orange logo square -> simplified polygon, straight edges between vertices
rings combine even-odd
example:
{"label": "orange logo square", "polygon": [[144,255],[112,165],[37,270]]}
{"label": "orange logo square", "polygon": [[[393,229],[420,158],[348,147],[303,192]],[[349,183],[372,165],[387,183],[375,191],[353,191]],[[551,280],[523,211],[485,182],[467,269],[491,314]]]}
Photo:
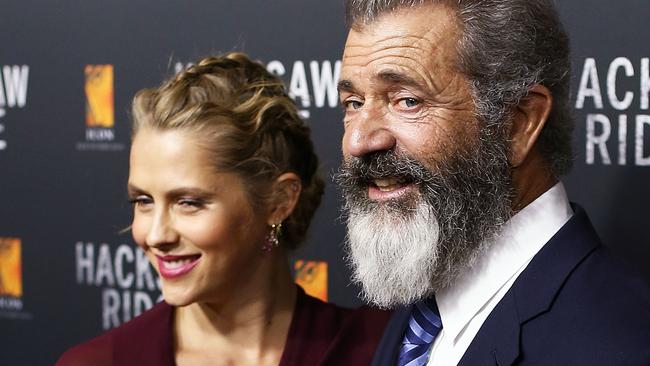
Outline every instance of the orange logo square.
{"label": "orange logo square", "polygon": [[0,296],[4,296],[21,297],[23,292],[22,285],[21,254],[21,240],[17,238],[0,238]]}
{"label": "orange logo square", "polygon": [[87,65],[85,68],[85,83],[86,105],[86,127],[112,128],[114,125],[114,95],[113,86],[114,82],[113,65]]}
{"label": "orange logo square", "polygon": [[326,262],[297,260],[294,265],[295,273],[295,282],[303,288],[307,294],[325,301],[328,299],[328,263]]}

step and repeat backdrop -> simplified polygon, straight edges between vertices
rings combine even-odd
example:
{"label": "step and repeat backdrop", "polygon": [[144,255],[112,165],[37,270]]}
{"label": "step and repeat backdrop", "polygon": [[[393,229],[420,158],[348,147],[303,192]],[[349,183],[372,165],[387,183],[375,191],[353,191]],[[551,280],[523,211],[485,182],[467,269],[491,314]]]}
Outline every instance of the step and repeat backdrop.
{"label": "step and repeat backdrop", "polygon": [[[152,86],[203,56],[236,50],[247,52],[281,77],[311,128],[322,166],[321,173],[328,178],[340,162],[341,114],[336,90],[345,35],[342,1],[251,0],[247,1],[94,1],[64,0],[53,2],[26,0],[0,5],[0,365],[51,365],[65,349],[133,318],[160,299],[159,284],[153,269],[124,228],[130,224],[131,208],[126,195],[130,123],[128,113],[131,98],[138,89]],[[585,206],[606,244],[631,267],[650,279],[650,232],[648,228],[650,169],[650,40],[650,3],[633,0],[563,1],[558,5],[573,42],[573,100],[576,118],[574,170],[564,179],[572,200]],[[312,294],[342,305],[356,306],[358,289],[349,282],[349,273],[342,260],[343,227],[339,209],[342,200],[329,178],[324,200],[316,216],[307,245],[292,255],[291,264],[297,280]]]}

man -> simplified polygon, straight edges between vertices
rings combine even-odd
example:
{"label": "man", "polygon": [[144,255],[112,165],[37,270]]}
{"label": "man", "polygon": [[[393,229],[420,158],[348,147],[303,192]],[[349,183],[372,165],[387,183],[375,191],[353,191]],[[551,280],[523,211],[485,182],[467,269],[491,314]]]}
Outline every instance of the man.
{"label": "man", "polygon": [[347,15],[350,31],[345,47],[339,87],[341,101],[345,109],[343,147],[344,161],[337,177],[346,199],[349,259],[367,300],[385,308],[397,308],[373,360],[375,365],[650,365],[650,299],[648,286],[628,275],[607,255],[582,208],[569,202],[559,177],[570,169],[572,120],[569,104],[569,42],[550,0],[347,0]]}

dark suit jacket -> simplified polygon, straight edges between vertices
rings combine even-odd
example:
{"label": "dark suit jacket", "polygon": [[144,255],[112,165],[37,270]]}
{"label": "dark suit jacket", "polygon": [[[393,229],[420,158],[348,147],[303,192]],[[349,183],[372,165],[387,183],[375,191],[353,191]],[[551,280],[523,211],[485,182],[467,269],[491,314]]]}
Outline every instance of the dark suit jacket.
{"label": "dark suit jacket", "polygon": [[[459,365],[590,365],[650,365],[650,290],[647,284],[622,270],[623,266],[611,258],[603,246],[583,209],[574,204],[575,214],[536,255],[488,317],[460,361]],[[396,357],[410,312],[410,306],[395,312],[385,331],[371,365],[395,365]]]}
{"label": "dark suit jacket", "polygon": [[[368,365],[390,315],[388,312],[365,308],[352,310],[325,303],[305,294],[300,287],[280,366],[327,365]],[[174,365],[173,315],[174,307],[162,302],[135,319],[90,341],[75,347],[65,353],[57,362],[58,366],[90,365],[95,366],[111,365],[122,366],[169,366]]]}

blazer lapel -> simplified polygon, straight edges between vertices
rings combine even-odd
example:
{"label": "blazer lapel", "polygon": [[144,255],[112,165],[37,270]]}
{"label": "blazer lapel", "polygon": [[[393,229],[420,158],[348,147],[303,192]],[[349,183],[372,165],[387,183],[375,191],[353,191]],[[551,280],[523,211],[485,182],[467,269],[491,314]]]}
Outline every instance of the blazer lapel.
{"label": "blazer lapel", "polygon": [[502,366],[514,364],[520,354],[520,337],[521,327],[528,321],[551,308],[556,295],[572,272],[588,255],[600,245],[600,241],[583,209],[577,205],[573,205],[574,215],[535,256],[510,289],[488,317],[467,350],[459,365],[483,365],[492,364]]}
{"label": "blazer lapel", "polygon": [[408,321],[411,311],[412,306],[407,306],[402,308],[396,309],[385,329],[379,344],[375,352],[371,366],[395,366],[397,360],[397,356]]}
{"label": "blazer lapel", "polygon": [[520,351],[520,320],[517,315],[517,305],[513,296],[508,292],[486,320],[477,335],[472,342],[458,365],[466,365],[470,366],[479,365],[497,365],[501,366],[513,364],[519,355]]}

